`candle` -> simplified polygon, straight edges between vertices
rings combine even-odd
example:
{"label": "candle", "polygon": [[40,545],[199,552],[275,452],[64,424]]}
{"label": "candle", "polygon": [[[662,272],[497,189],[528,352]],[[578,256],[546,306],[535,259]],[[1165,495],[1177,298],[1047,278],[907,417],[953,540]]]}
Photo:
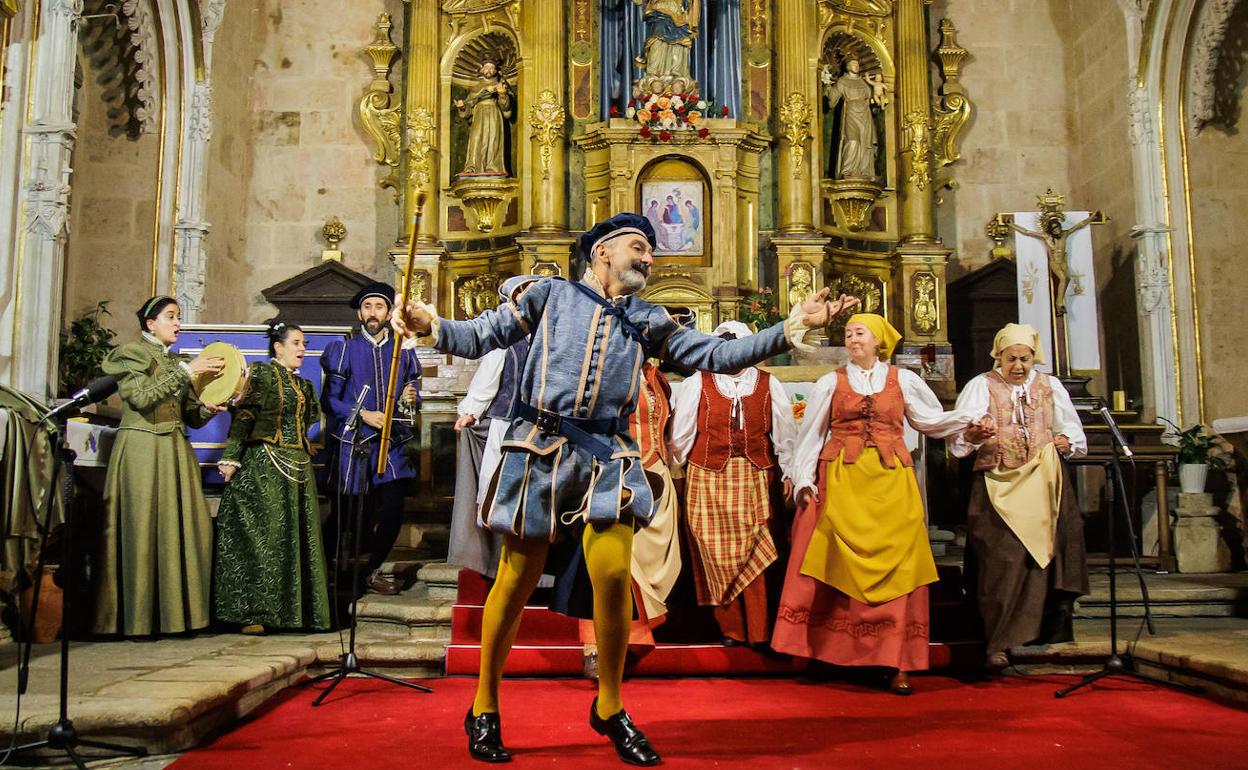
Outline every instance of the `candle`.
{"label": "candle", "polygon": [[1126,394],[1124,390],[1114,390],[1112,394],[1112,407],[1114,412],[1122,412],[1127,410]]}

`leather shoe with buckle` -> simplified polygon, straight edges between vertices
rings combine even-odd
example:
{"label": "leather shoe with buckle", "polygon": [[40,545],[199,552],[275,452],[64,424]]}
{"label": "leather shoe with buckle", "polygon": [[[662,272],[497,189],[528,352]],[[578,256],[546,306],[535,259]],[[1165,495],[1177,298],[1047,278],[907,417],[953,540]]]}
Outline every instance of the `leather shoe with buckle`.
{"label": "leather shoe with buckle", "polygon": [[369,590],[381,595],[396,595],[400,593],[400,587],[393,579],[386,577],[379,569],[374,571],[367,577],[366,584]]}
{"label": "leather shoe with buckle", "polygon": [[463,725],[468,738],[468,749],[471,756],[478,761],[493,763],[511,762],[511,755],[502,744],[500,715],[496,712],[486,712],[474,717],[471,705]]}
{"label": "leather shoe with buckle", "polygon": [[660,763],[661,759],[642,732],[636,727],[628,713],[623,709],[605,720],[599,716],[597,710],[597,697],[591,705],[589,724],[599,734],[608,737],[612,742],[619,757],[624,763],[641,766],[652,766]]}

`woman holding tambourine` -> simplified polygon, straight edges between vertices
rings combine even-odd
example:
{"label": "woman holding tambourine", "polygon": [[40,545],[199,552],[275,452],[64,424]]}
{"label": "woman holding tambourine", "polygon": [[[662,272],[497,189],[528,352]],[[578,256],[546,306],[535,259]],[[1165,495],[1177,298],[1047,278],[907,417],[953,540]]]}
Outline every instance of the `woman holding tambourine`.
{"label": "woman holding tambourine", "polygon": [[195,377],[215,376],[226,364],[222,357],[206,355],[190,358],[170,351],[180,333],[180,310],[174,298],[159,295],[146,301],[137,313],[143,339],[117,347],[102,363],[104,373],[117,377],[124,411],[111,454],[104,494],[107,512],[97,573],[98,591],[93,629],[96,633],[142,636],[193,631],[208,626],[213,525],[202,490],[200,468],[186,435],[187,426],[200,427],[224,408],[198,398],[191,386]]}
{"label": "woman holding tambourine", "polygon": [[247,390],[233,410],[233,418],[226,446],[218,467],[227,484],[216,520],[213,612],[216,620],[240,626],[243,633],[260,634],[270,629],[327,629],[331,623],[317,497],[307,432],[320,418],[319,404],[312,383],[297,374],[303,360],[306,342],[300,327],[278,321],[268,327],[270,361],[250,364]]}

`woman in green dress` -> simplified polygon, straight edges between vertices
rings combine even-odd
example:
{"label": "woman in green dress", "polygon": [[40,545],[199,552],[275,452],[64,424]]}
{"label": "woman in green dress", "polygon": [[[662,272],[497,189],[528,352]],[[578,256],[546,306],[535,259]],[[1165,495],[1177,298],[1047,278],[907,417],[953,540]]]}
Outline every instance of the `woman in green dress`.
{"label": "woman in green dress", "polygon": [[298,326],[278,322],[269,326],[270,363],[251,363],[247,393],[235,408],[226,447],[218,467],[227,484],[216,521],[216,560],[214,570],[214,617],[219,621],[240,625],[243,633],[262,634],[267,629],[328,629],[330,618],[318,503],[307,431],[320,418],[318,401],[311,382],[297,375],[305,354],[305,336]]}
{"label": "woman in green dress", "polygon": [[200,468],[186,435],[186,426],[199,427],[223,409],[199,400],[190,387],[193,376],[222,370],[223,358],[199,356],[193,359],[170,351],[180,333],[180,311],[175,299],[158,295],[146,301],[137,314],[143,332],[142,339],[115,348],[102,363],[103,372],[118,378],[124,412],[111,453],[105,487],[106,518],[96,578],[97,598],[93,628],[96,633],[141,636],[194,631],[208,626],[212,536],[211,516],[202,491]]}

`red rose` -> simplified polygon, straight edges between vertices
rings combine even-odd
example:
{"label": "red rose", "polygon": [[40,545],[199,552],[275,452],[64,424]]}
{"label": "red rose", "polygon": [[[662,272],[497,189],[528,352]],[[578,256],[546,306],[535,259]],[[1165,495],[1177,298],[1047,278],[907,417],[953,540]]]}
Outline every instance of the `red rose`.
{"label": "red rose", "polygon": [[640,136],[643,138],[650,138],[651,132],[649,128],[644,125],[640,130]]}
{"label": "red rose", "polygon": [[634,99],[630,99],[627,106],[631,108],[635,108],[636,106],[636,100]]}
{"label": "red rose", "polygon": [[727,117],[729,114],[729,109],[727,105],[723,105],[721,112],[722,116]]}
{"label": "red rose", "polygon": [[709,130],[706,128],[702,128],[698,130],[698,136],[701,138],[706,138],[709,134]]}
{"label": "red rose", "polygon": [[665,131],[660,131],[659,135],[659,139],[663,141],[667,141],[671,139],[671,135],[668,131],[664,130]]}
{"label": "red rose", "polygon": [[615,105],[611,105],[609,112],[611,117],[619,117],[619,108]]}

